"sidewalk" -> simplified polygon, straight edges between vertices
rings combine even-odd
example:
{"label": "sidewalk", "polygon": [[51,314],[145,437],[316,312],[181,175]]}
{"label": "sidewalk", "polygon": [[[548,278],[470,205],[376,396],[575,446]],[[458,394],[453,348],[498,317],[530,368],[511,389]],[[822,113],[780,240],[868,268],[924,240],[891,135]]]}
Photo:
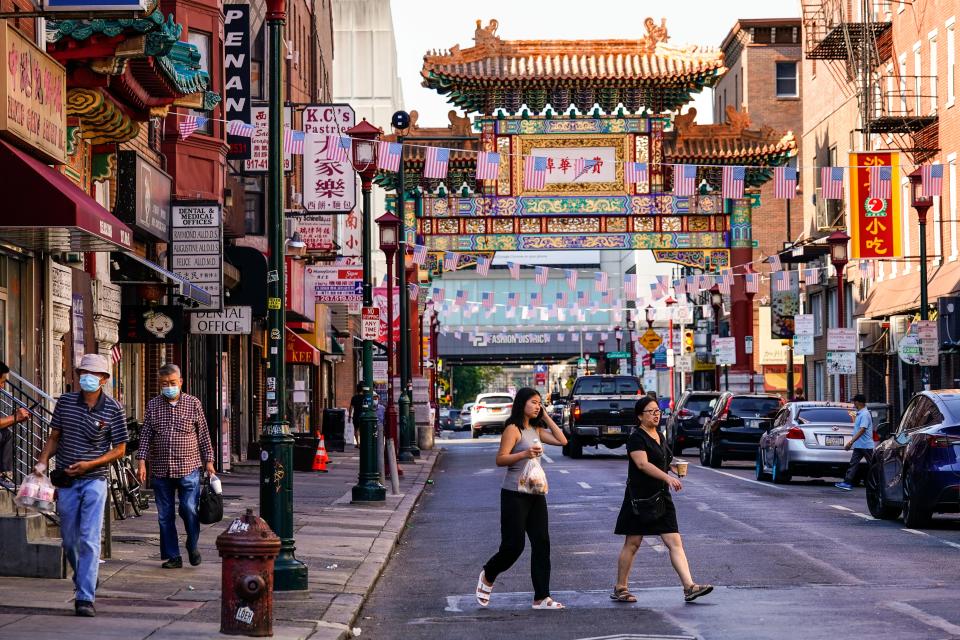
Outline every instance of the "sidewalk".
{"label": "sidewalk", "polygon": [[[160,568],[159,537],[154,504],[142,517],[113,522],[112,557],[101,565],[96,618],[88,619],[73,616],[72,581],[0,577],[0,640],[62,640],[66,638],[109,640],[177,640],[237,637],[219,635],[221,565],[214,540],[246,507],[258,511],[258,466],[223,475],[225,518],[221,523],[201,526],[200,548],[204,560],[200,566],[168,571]],[[330,473],[295,473],[294,486],[296,556],[309,566],[309,592],[274,593],[274,638],[278,640],[337,640],[348,637],[362,603],[381,573],[433,469],[438,453],[424,451],[417,464],[402,465],[401,495],[394,497],[388,493],[385,506],[350,505],[350,489],[356,482],[359,463],[355,448],[343,453],[331,453]]]}

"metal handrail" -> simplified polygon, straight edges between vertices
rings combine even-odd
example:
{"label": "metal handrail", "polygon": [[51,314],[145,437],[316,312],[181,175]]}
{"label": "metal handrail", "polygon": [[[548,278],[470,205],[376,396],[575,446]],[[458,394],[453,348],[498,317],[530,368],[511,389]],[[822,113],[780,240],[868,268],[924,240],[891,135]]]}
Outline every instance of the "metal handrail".
{"label": "metal handrail", "polygon": [[[52,400],[49,396],[29,383],[22,386],[8,379],[6,389],[0,389],[0,415],[12,415],[17,408],[26,408],[31,416],[27,420],[9,427],[13,433],[13,482],[18,486],[28,474],[32,472],[34,465],[48,438],[53,414],[42,402],[47,399]],[[20,382],[25,382],[21,377],[11,372],[11,377]],[[39,392],[35,397],[24,388],[28,387],[31,392]]]}
{"label": "metal handrail", "polygon": [[17,381],[18,386],[27,388],[29,390],[34,394],[45,400],[51,404],[55,404],[55,398],[54,398],[38,387],[37,387],[21,376],[14,371],[10,371],[9,374],[10,378]]}

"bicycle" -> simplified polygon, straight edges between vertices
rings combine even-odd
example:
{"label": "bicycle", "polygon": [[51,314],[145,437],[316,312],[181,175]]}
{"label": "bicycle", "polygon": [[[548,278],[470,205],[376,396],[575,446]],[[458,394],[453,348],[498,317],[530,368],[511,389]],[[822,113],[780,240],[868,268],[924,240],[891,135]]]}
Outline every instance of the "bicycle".
{"label": "bicycle", "polygon": [[[143,511],[149,508],[149,500],[138,478],[132,462],[129,456],[124,456],[110,463],[110,485],[111,495],[117,519],[122,520],[127,517],[127,505],[129,505],[135,517],[139,517]],[[127,422],[129,436],[128,449],[134,451],[139,447],[139,431],[140,425],[131,417]]]}

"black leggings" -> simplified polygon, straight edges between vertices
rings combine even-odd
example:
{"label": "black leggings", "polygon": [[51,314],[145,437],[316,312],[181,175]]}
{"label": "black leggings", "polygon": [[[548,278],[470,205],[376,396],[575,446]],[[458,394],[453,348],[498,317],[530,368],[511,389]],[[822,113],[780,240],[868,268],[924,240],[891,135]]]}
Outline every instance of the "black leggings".
{"label": "black leggings", "polygon": [[501,489],[501,544],[498,551],[484,566],[484,574],[488,582],[493,583],[500,574],[510,568],[522,554],[524,547],[524,533],[529,537],[532,551],[531,564],[531,574],[534,590],[534,600],[540,600],[549,597],[550,561],[550,549],[547,507],[545,496],[528,494]]}

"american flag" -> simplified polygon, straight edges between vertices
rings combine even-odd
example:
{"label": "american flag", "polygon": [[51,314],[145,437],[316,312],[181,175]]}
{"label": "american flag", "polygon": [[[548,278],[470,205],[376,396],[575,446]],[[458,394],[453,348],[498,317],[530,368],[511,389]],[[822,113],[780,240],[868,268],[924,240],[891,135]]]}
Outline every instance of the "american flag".
{"label": "american flag", "polygon": [[782,264],[780,259],[779,254],[773,254],[767,258],[767,262],[771,265],[771,271],[777,272],[782,270]]}
{"label": "american flag", "polygon": [[432,294],[433,300],[435,304],[439,304],[443,303],[444,299],[444,289],[442,288],[434,287],[432,290]]}
{"label": "american flag", "polygon": [[608,280],[608,274],[605,272],[596,272],[594,278],[595,286],[595,290],[599,292],[607,292],[609,287]]}
{"label": "american flag", "polygon": [[494,298],[491,292],[484,291],[481,296],[482,302],[482,306],[486,309],[492,309],[494,305]]}
{"label": "american flag", "polygon": [[629,184],[638,184],[647,182],[648,178],[648,167],[647,163],[639,162],[627,162],[625,168],[625,182]]}
{"label": "american flag", "polygon": [[568,304],[568,294],[565,292],[556,292],[556,299],[558,307],[566,307]]}
{"label": "american flag", "polygon": [[518,280],[520,276],[520,265],[511,261],[507,262],[508,269],[510,273],[512,279]]}
{"label": "american flag", "polygon": [[743,197],[745,178],[745,168],[742,166],[724,166],[722,170],[722,197],[726,199],[739,199]]}
{"label": "american flag", "polygon": [[524,189],[533,190],[542,190],[545,186],[547,170],[547,158],[540,156],[526,156],[524,164],[524,172],[523,183]]}
{"label": "american flag", "polygon": [[477,153],[476,168],[476,178],[479,180],[495,180],[498,178],[500,169],[500,153],[486,152],[481,151]]}
{"label": "american flag", "polygon": [[111,349],[111,354],[112,360],[115,365],[120,363],[122,356],[122,350],[120,345],[116,343]]}
{"label": "american flag", "polygon": [[844,167],[821,167],[821,193],[823,199],[829,199],[842,200],[844,197],[843,185],[844,175]]}
{"label": "american flag", "polygon": [[455,302],[455,306],[462,307],[466,304],[467,300],[467,295],[465,290],[458,290],[456,294]]}
{"label": "american flag", "polygon": [[421,266],[425,264],[427,257],[427,247],[424,245],[415,245],[413,253],[413,262],[419,266]]}
{"label": "american flag", "polygon": [[797,178],[797,169],[793,167],[784,167],[776,167],[774,171],[774,197],[778,199],[791,199],[796,196]]}
{"label": "american flag", "polygon": [[546,267],[537,266],[535,269],[535,281],[537,285],[542,286],[546,286],[549,274],[549,269]]}
{"label": "american flag", "polygon": [[724,295],[731,295],[731,283],[723,278],[720,278],[717,284],[719,291]]}
{"label": "american flag", "polygon": [[378,169],[393,172],[398,172],[403,150],[401,143],[385,141],[380,141],[378,144],[377,163]]}
{"label": "american flag", "polygon": [[654,298],[659,299],[665,297],[668,292],[668,276],[656,276],[654,283],[651,283],[651,292]]}
{"label": "american flag", "polygon": [[792,278],[790,272],[780,271],[775,273],[771,274],[773,289],[776,292],[788,292],[792,290]]}
{"label": "american flag", "polygon": [[183,140],[188,137],[197,130],[207,124],[208,118],[200,116],[195,116],[191,115],[183,118],[178,125],[180,136]]}
{"label": "american flag", "polygon": [[446,252],[444,258],[443,270],[448,271],[456,271],[457,269],[459,258],[458,254],[454,252]]}
{"label": "american flag", "polygon": [[746,293],[758,293],[759,291],[760,278],[759,274],[753,273],[748,273],[744,275],[745,281],[745,287]]}
{"label": "american flag", "polygon": [[942,192],[943,172],[943,164],[929,164],[921,166],[922,194],[925,197],[935,197],[940,196]]}
{"label": "american flag", "polygon": [[447,177],[450,154],[450,150],[446,148],[436,147],[428,147],[426,152],[423,176],[429,179],[444,179]]}
{"label": "american flag", "polygon": [[819,273],[818,269],[814,268],[804,269],[803,274],[804,284],[809,286],[819,284]]}
{"label": "american flag", "polygon": [[530,295],[530,302],[531,306],[538,306],[542,305],[542,296],[540,292],[532,292]]}
{"label": "american flag", "polygon": [[577,301],[578,305],[579,305],[587,301],[587,292],[583,291],[578,291],[577,294]]}
{"label": "american flag", "polygon": [[566,283],[568,287],[571,291],[575,291],[577,286],[578,274],[576,270],[570,269],[564,270]]}
{"label": "american flag", "polygon": [[869,172],[869,197],[885,200],[891,198],[892,194],[892,167],[888,165],[870,167]]}
{"label": "american flag", "polygon": [[518,296],[517,292],[509,292],[507,299],[507,306],[513,308],[518,307]]}
{"label": "american flag", "polygon": [[637,300],[637,278],[635,274],[625,274],[624,277],[623,284],[626,300]]}
{"label": "american flag", "polygon": [[476,270],[479,275],[485,277],[488,275],[492,260],[484,256],[478,256]]}
{"label": "american flag", "polygon": [[286,154],[295,155],[303,155],[304,151],[304,145],[305,135],[303,131],[292,130],[288,128],[284,130],[284,149]]}
{"label": "american flag", "polygon": [[233,136],[251,138],[253,135],[255,130],[255,126],[239,120],[232,120],[228,122],[228,134]]}
{"label": "american flag", "polygon": [[514,307],[508,307],[505,314],[507,319],[511,319],[515,318],[516,312],[516,308]]}
{"label": "american flag", "polygon": [[561,333],[558,333],[557,336],[557,341],[560,342],[564,342],[565,340],[565,334]]}
{"label": "american flag", "polygon": [[686,294],[686,279],[682,278],[681,279],[675,280],[673,284],[676,293],[681,295]]}
{"label": "american flag", "polygon": [[574,161],[574,181],[578,178],[594,168],[597,164],[597,160],[593,159],[576,158]]}
{"label": "american flag", "polygon": [[326,151],[326,159],[330,161],[341,162],[349,162],[352,145],[352,140],[348,137],[343,137],[331,134],[327,136]]}
{"label": "american flag", "polygon": [[675,164],[673,167],[673,195],[678,196],[693,196],[696,190],[697,165]]}

